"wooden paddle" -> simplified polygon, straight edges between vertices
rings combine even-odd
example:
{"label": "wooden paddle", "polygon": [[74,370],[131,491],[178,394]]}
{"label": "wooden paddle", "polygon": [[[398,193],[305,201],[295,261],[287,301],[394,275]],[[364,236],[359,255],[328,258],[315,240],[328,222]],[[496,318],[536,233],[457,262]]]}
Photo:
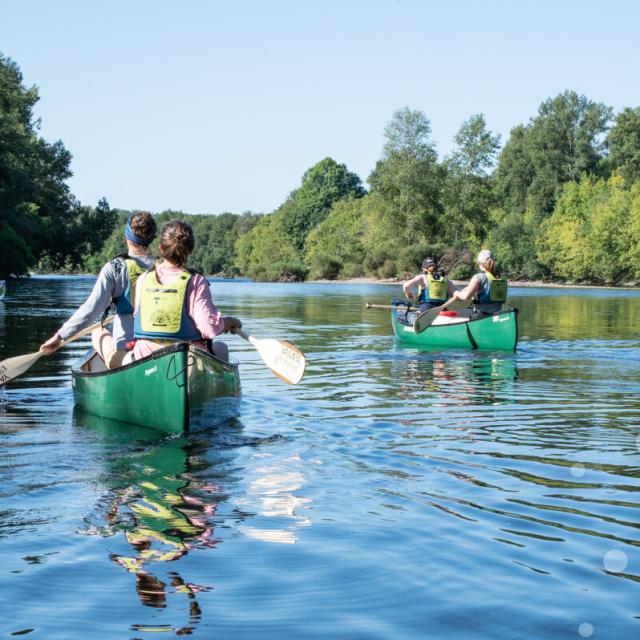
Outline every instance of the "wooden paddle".
{"label": "wooden paddle", "polygon": [[451,298],[442,305],[429,309],[415,318],[413,325],[415,333],[420,333],[427,329],[435,320],[441,311],[448,310],[452,310],[465,308],[469,305],[468,301],[464,301],[457,298]]}
{"label": "wooden paddle", "polygon": [[289,384],[298,384],[304,375],[306,360],[304,355],[298,348],[286,341],[274,339],[258,339],[245,333],[239,329],[233,329],[232,332],[238,335],[253,345],[256,349],[267,367],[276,375],[285,382]]}
{"label": "wooden paddle", "polygon": [[[0,362],[0,386],[4,385],[24,373],[44,355],[50,355],[43,351],[39,351],[34,353],[13,357]],[[84,336],[92,331],[113,321],[114,316],[110,316],[103,322],[98,322],[80,331],[62,342],[61,347]]]}

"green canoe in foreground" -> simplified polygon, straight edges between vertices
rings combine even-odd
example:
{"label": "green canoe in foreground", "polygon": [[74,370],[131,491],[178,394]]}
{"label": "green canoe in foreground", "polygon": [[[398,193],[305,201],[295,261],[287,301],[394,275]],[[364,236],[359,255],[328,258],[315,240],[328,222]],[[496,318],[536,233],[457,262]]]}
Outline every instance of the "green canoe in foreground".
{"label": "green canoe in foreground", "polygon": [[403,343],[431,348],[445,348],[495,350],[515,350],[518,340],[517,309],[506,310],[492,315],[476,319],[470,319],[463,314],[450,317],[441,314],[432,325],[420,333],[415,333],[412,325],[413,321],[409,313],[409,324],[404,324],[405,311],[403,307],[391,311],[393,329],[396,336]]}
{"label": "green canoe in foreground", "polygon": [[176,343],[155,352],[150,356],[117,369],[106,370],[103,362],[92,349],[72,368],[72,380],[75,403],[81,409],[91,414],[153,428],[170,434],[181,433],[193,426],[212,426],[233,417],[237,412],[237,399],[240,393],[239,377],[237,364],[222,361],[211,354],[186,343]]}

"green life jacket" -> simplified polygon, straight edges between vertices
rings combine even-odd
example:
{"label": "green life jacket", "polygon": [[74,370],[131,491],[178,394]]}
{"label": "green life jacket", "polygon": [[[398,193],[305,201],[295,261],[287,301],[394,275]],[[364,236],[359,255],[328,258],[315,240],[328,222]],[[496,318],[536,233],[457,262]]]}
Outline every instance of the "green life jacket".
{"label": "green life jacket", "polygon": [[116,312],[120,315],[132,314],[135,298],[135,285],[140,275],[147,270],[142,267],[134,260],[125,254],[122,258],[125,264],[127,271],[127,286],[124,292],[121,296],[114,300]]}
{"label": "green life jacket", "polygon": [[494,275],[487,271],[483,272],[487,277],[487,286],[483,291],[478,294],[477,302],[481,304],[498,303],[504,303],[507,297],[508,283],[506,279]]}
{"label": "green life jacket", "polygon": [[192,341],[201,339],[201,335],[194,322],[187,312],[187,305],[186,292],[191,275],[188,271],[183,271],[168,285],[161,284],[158,280],[155,269],[147,271],[139,283],[141,287],[134,323],[134,338],[141,338],[163,340],[179,340]]}
{"label": "green life jacket", "polygon": [[421,286],[419,288],[419,293],[418,302],[423,303],[435,303],[433,302],[444,303],[447,299],[447,279],[441,276],[430,274],[425,274],[428,283],[426,289]]}

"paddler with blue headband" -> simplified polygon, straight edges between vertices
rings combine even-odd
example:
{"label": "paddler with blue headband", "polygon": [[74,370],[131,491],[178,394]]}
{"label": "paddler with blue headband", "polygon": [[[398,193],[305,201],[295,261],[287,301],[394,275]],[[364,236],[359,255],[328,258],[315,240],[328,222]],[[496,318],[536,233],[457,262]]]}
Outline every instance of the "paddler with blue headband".
{"label": "paddler with blue headband", "polygon": [[104,328],[92,332],[92,341],[95,350],[103,359],[108,369],[112,369],[121,366],[123,358],[127,353],[127,344],[133,340],[134,325],[132,300],[135,300],[135,284],[140,274],[154,266],[155,258],[149,255],[149,247],[156,235],[156,222],[149,212],[138,212],[130,215],[125,228],[125,239],[127,250],[104,265],[88,298],[61,327],[56,333],[41,345],[40,350],[48,354],[52,353],[59,348],[64,340],[95,322],[104,311],[111,307],[116,315],[113,324],[113,334]]}

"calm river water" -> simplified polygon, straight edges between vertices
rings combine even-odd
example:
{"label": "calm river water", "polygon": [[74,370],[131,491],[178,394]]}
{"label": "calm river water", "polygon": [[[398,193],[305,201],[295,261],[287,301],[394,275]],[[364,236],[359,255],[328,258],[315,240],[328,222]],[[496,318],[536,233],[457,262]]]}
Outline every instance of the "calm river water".
{"label": "calm river water", "polygon": [[[233,335],[226,340],[240,363],[243,395],[238,420],[177,439],[74,412],[69,370],[89,344],[83,340],[42,361],[0,393],[0,592],[2,637],[110,640],[190,635],[195,638],[416,639],[639,638],[640,626],[640,292],[512,289],[509,303],[521,309],[521,340],[517,353],[421,352],[395,343],[386,311],[364,310],[365,302],[384,303],[401,292],[397,285],[290,285],[212,282],[214,298],[224,313],[240,316],[253,336],[286,338],[304,350],[309,364],[302,384],[291,388],[272,375],[249,345]],[[93,278],[38,278],[11,284],[0,308],[0,359],[34,351],[88,294]]]}

